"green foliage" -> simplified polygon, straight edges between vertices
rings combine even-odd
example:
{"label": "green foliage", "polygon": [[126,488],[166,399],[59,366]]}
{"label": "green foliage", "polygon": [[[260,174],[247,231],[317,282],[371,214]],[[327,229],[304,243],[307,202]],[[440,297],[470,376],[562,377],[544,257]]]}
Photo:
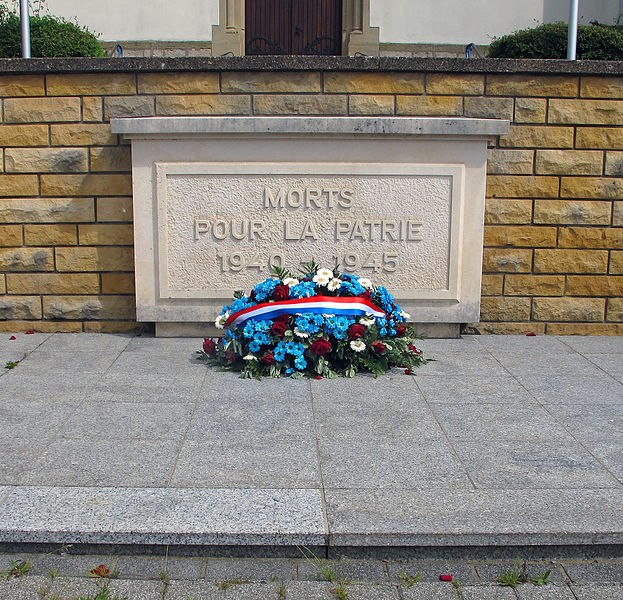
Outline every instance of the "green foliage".
{"label": "green foliage", "polygon": [[539,576],[533,579],[533,583],[536,585],[547,585],[549,582],[549,578],[551,574],[551,569],[548,570],[540,573]]}
{"label": "green foliage", "polygon": [[[560,22],[519,31],[494,40],[489,47],[489,58],[526,58],[549,59],[566,59],[567,49],[568,25]],[[616,28],[596,24],[578,26],[577,47],[577,58],[584,60],[623,60],[623,30]]]}
{"label": "green foliage", "polygon": [[18,365],[20,361],[7,361],[5,365],[5,368],[8,369],[13,369]]}
{"label": "green foliage", "polygon": [[526,570],[527,566],[525,561],[521,563],[517,561],[513,569],[503,573],[497,578],[497,582],[502,586],[515,587],[519,584],[527,583],[529,580]]}
{"label": "green foliage", "polygon": [[398,572],[398,578],[400,581],[400,586],[404,586],[410,588],[415,584],[420,582],[422,578],[422,574],[418,573],[415,575],[408,575],[403,572]]}
{"label": "green foliage", "polygon": [[18,561],[10,558],[10,568],[4,571],[0,571],[0,579],[10,580],[12,578],[23,578],[29,573],[31,569],[31,565],[29,561]]}
{"label": "green foliage", "polygon": [[[31,40],[31,53],[33,57],[105,57],[105,52],[93,33],[86,28],[70,22],[62,18],[48,15],[40,16],[36,15],[30,17]],[[0,6],[0,57],[7,58],[16,58],[21,57],[21,37],[20,20],[18,15]]]}

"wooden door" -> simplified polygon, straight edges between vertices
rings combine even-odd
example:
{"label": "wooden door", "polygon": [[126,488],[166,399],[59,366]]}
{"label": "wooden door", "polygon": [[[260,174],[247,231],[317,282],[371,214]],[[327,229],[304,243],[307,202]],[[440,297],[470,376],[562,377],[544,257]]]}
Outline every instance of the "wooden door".
{"label": "wooden door", "polygon": [[342,0],[245,0],[245,39],[247,55],[277,54],[312,55],[341,55]]}

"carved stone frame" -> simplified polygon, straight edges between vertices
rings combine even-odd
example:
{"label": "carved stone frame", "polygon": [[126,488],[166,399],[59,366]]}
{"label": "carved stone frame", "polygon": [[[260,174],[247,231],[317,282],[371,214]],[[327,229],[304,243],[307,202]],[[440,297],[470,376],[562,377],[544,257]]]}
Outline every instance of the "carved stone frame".
{"label": "carved stone frame", "polygon": [[[349,56],[363,55],[368,56],[379,56],[379,27],[370,27],[370,0],[343,0],[342,31],[342,55]],[[212,25],[212,56],[228,55],[243,56],[245,52],[245,0],[219,0],[219,25]]]}

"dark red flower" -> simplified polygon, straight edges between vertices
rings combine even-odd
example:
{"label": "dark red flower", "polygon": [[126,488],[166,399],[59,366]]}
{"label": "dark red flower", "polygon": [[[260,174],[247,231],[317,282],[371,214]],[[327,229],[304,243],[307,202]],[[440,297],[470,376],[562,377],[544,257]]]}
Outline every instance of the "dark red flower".
{"label": "dark red flower", "polygon": [[24,333],[26,334],[34,334],[34,331],[33,330],[29,330]]}
{"label": "dark red flower", "polygon": [[323,378],[322,376],[316,375],[318,376],[314,376],[313,379],[316,380],[322,380]]}
{"label": "dark red flower", "polygon": [[289,320],[291,315],[287,314],[288,313],[284,313],[273,319],[274,322],[282,322],[287,323]]}
{"label": "dark red flower", "polygon": [[272,334],[278,337],[283,337],[287,330],[288,330],[288,326],[285,322],[281,321],[274,321],[271,327]]}
{"label": "dark red flower", "polygon": [[231,350],[227,350],[225,353],[225,358],[228,362],[232,363],[236,361],[236,353]]}
{"label": "dark red flower", "polygon": [[107,577],[110,573],[109,569],[107,569],[105,565],[102,564],[97,567],[93,568],[90,572],[91,576],[94,577],[99,578],[103,578]]}
{"label": "dark red flower", "polygon": [[405,325],[401,323],[402,324],[397,325],[396,328],[396,336],[399,337],[404,337],[405,334],[407,329]]}
{"label": "dark red flower", "polygon": [[277,285],[273,292],[273,299],[277,301],[281,301],[289,299],[289,286],[285,285]]}
{"label": "dark red flower", "polygon": [[214,356],[216,353],[216,344],[211,339],[207,338],[205,338],[203,344],[203,350],[206,354],[210,356]]}
{"label": "dark red flower", "polygon": [[273,353],[270,351],[266,351],[262,357],[261,356],[260,362],[265,365],[271,365],[275,363],[276,362]]}
{"label": "dark red flower", "polygon": [[15,340],[17,339],[16,336],[12,335],[9,339],[11,340]]}
{"label": "dark red flower", "polygon": [[356,340],[360,338],[365,332],[365,327],[360,324],[352,324],[348,331],[348,335],[350,340]]}
{"label": "dark red flower", "polygon": [[382,342],[378,340],[377,340],[371,344],[373,349],[376,354],[382,354],[386,349],[386,345]]}
{"label": "dark red flower", "polygon": [[537,335],[533,332],[530,332],[526,333],[526,336],[535,336]]}
{"label": "dark red flower", "polygon": [[372,299],[372,297],[369,291],[367,290],[362,293],[358,295],[358,297],[371,301]]}
{"label": "dark red flower", "polygon": [[421,352],[416,347],[411,344],[408,347],[409,350],[417,355],[419,355]]}
{"label": "dark red flower", "polygon": [[440,575],[440,580],[442,581],[446,581],[450,582],[453,580],[452,575]]}
{"label": "dark red flower", "polygon": [[319,338],[314,340],[310,346],[310,351],[314,354],[318,356],[323,356],[327,354],[331,349],[331,342],[324,338]]}
{"label": "dark red flower", "polygon": [[404,374],[409,375],[413,375],[413,372],[409,369],[405,369],[404,372]]}

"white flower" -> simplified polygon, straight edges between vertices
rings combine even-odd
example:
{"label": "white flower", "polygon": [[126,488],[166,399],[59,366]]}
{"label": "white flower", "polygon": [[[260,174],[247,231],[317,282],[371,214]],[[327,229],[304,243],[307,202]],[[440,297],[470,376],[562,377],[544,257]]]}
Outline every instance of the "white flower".
{"label": "white flower", "polygon": [[333,278],[333,271],[330,269],[326,269],[322,268],[324,269],[319,269],[315,275],[323,277],[328,278]]}
{"label": "white flower", "polygon": [[243,360],[248,361],[252,361],[257,360],[257,358],[256,356],[252,354],[249,354],[245,356],[244,355]]}
{"label": "white flower", "polygon": [[359,340],[354,340],[350,342],[350,348],[356,352],[361,352],[366,349],[366,345],[363,341]]}
{"label": "white flower", "polygon": [[369,327],[373,325],[374,324],[376,319],[374,317],[368,316],[364,316],[359,319],[359,323],[365,326],[365,327]]}
{"label": "white flower", "polygon": [[322,316],[322,317],[326,319],[329,318],[335,317],[335,315],[333,314],[327,314],[323,313]]}
{"label": "white flower", "polygon": [[320,286],[327,286],[331,278],[318,274],[313,277],[313,282]]}
{"label": "white flower", "polygon": [[360,278],[358,281],[360,285],[367,289],[373,288],[372,287],[372,281],[366,278]]}
{"label": "white flower", "polygon": [[327,286],[328,290],[331,291],[335,291],[339,288],[340,288],[342,284],[341,280],[337,278],[332,278],[329,282]]}
{"label": "white flower", "polygon": [[283,285],[294,286],[298,284],[299,284],[299,280],[295,278],[289,277],[288,277],[283,280]]}
{"label": "white flower", "polygon": [[408,320],[412,317],[411,316],[410,314],[403,311],[402,310],[401,315],[405,320]]}
{"label": "white flower", "polygon": [[227,312],[225,314],[221,315],[218,316],[215,321],[215,326],[219,329],[223,329],[225,328],[225,324],[231,313]]}
{"label": "white flower", "polygon": [[310,334],[301,330],[297,327],[294,328],[294,333],[298,336],[302,338],[306,338],[309,337]]}

